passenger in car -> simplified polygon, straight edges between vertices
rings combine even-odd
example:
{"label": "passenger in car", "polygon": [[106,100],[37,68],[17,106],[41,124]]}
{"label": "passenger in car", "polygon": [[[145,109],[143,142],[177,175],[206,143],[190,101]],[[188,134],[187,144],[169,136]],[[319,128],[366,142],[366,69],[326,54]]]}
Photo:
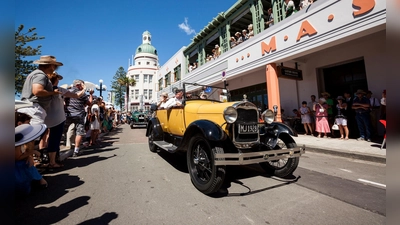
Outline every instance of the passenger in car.
{"label": "passenger in car", "polygon": [[168,100],[168,93],[164,92],[160,95],[160,101],[157,105],[158,110],[159,109],[166,108],[165,106]]}
{"label": "passenger in car", "polygon": [[183,91],[182,89],[179,89],[175,90],[175,97],[172,98],[168,100],[165,104],[164,108],[170,108],[174,106],[180,106],[182,105],[183,97]]}

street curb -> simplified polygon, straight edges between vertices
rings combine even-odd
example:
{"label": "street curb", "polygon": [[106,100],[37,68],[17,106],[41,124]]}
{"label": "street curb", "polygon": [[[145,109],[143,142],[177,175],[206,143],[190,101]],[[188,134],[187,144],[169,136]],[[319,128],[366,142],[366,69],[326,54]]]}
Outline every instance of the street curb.
{"label": "street curb", "polygon": [[[319,153],[332,155],[349,158],[357,159],[361,160],[374,162],[379,163],[386,164],[386,157],[377,156],[373,155],[361,154],[353,152],[344,152],[336,150],[328,149],[322,149],[318,147],[312,146],[307,146],[306,144],[306,154],[307,152],[307,151]],[[299,143],[298,146],[301,146]]]}

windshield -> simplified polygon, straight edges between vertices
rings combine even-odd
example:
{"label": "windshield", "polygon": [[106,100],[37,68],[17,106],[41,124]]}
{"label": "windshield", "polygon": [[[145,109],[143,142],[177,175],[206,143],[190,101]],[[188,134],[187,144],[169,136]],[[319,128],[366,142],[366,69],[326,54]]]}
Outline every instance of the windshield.
{"label": "windshield", "polygon": [[229,98],[229,91],[225,88],[224,88],[222,83],[220,86],[213,86],[205,85],[194,83],[183,83],[183,87],[185,92],[185,99],[188,100],[193,100],[204,99],[223,102],[227,102]]}

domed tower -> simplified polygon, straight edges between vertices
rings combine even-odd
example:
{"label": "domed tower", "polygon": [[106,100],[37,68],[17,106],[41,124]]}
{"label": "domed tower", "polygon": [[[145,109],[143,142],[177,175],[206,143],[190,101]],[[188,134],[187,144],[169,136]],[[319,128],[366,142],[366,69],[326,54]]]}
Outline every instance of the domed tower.
{"label": "domed tower", "polygon": [[156,93],[155,89],[156,85],[156,76],[158,69],[158,56],[156,48],[153,46],[151,44],[152,37],[149,31],[145,31],[142,35],[142,44],[137,47],[135,53],[133,65],[129,65],[127,76],[128,76],[136,81],[136,86],[129,86],[129,100],[127,105],[129,111],[148,111],[151,103],[157,101],[157,96],[154,96]]}

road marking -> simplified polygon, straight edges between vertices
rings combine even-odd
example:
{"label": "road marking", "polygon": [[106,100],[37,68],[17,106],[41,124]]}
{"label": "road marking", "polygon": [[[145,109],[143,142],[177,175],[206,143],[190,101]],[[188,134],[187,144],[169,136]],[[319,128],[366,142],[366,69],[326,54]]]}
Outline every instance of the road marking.
{"label": "road marking", "polygon": [[352,173],[352,171],[345,169],[341,169],[340,167],[340,170],[347,172]]}
{"label": "road marking", "polygon": [[386,189],[386,185],[384,184],[382,184],[370,181],[362,179],[358,179],[358,181],[366,183],[373,184],[379,186],[385,187]]}
{"label": "road marking", "polygon": [[247,220],[252,224],[254,224],[254,221],[245,215],[244,215]]}

